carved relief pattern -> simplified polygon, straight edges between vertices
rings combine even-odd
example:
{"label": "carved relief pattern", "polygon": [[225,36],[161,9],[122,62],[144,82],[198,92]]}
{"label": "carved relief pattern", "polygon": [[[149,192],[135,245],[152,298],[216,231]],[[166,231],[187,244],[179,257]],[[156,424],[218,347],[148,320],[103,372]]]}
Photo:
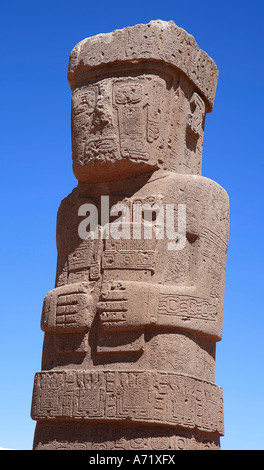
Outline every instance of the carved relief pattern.
{"label": "carved relief pattern", "polygon": [[147,77],[144,81],[142,78],[133,81],[132,79],[120,80],[114,81],[113,94],[114,105],[117,110],[118,118],[121,156],[136,161],[143,161],[147,162],[154,159],[152,157],[153,152],[161,155],[160,148],[162,145],[164,138],[162,137],[163,129],[160,125],[161,121],[161,115],[166,116],[166,110],[165,106],[160,104],[163,96],[166,99],[164,95],[164,88],[165,84],[163,80],[151,79]]}
{"label": "carved relief pattern", "polygon": [[203,123],[205,115],[205,106],[203,101],[197,93],[194,93],[190,101],[190,108],[191,112],[188,116],[187,125],[187,130],[192,133],[195,139],[197,139],[202,135],[203,131]]}
{"label": "carved relief pattern", "polygon": [[196,427],[202,431],[223,433],[222,400],[222,390],[214,384],[176,374],[158,372],[120,371],[68,371],[40,372],[36,374],[34,388],[32,410],[33,419],[90,419],[126,420],[170,425],[192,429]]}
{"label": "carved relief pattern", "polygon": [[219,436],[215,435],[210,436],[206,433],[188,431],[188,434],[180,429],[166,428],[155,426],[155,427],[129,424],[119,424],[111,422],[110,424],[97,422],[95,427],[93,424],[75,423],[75,432],[73,438],[72,431],[72,427],[66,423],[62,422],[59,426],[49,420],[49,425],[44,422],[37,426],[35,437],[36,450],[46,449],[51,450],[153,450],[219,450]]}
{"label": "carved relief pattern", "polygon": [[159,300],[159,314],[166,315],[176,315],[180,316],[184,319],[193,318],[205,319],[208,321],[216,321],[217,310],[216,309],[216,304],[211,300],[203,299],[199,297],[195,297],[183,295],[167,294],[161,294]]}

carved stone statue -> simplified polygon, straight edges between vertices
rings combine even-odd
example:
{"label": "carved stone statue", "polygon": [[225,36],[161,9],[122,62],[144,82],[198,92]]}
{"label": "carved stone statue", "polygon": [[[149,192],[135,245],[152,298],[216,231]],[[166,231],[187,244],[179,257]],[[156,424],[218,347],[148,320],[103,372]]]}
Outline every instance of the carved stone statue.
{"label": "carved stone statue", "polygon": [[78,181],[77,187],[60,204],[57,222],[57,271],[55,287],[44,298],[41,327],[45,333],[43,349],[42,370],[35,375],[32,405],[32,418],[37,420],[33,449],[121,449],[130,450],[219,449],[223,426],[222,389],[214,383],[216,341],[221,340],[225,276],[225,268],[229,226],[229,205],[227,193],[214,181],[201,176],[201,165],[205,115],[212,110],[218,74],[217,67],[211,58],[196,45],[195,39],[173,23],[158,20],[86,39],[77,44],[70,55],[68,77],[72,92],[72,145],[73,171]]}

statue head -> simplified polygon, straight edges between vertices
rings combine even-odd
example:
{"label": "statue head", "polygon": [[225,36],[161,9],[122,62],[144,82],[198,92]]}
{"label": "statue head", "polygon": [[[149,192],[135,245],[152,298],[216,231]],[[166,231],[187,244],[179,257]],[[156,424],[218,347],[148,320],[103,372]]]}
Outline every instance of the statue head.
{"label": "statue head", "polygon": [[79,181],[89,182],[108,181],[125,178],[161,169],[166,169],[182,173],[200,174],[201,168],[201,159],[204,121],[205,113],[212,109],[217,77],[217,69],[212,60],[199,48],[191,36],[171,22],[154,21],[146,25],[141,25],[107,34],[102,34],[81,41],[73,50],[70,57],[68,77],[72,90],[72,143],[73,171]]}

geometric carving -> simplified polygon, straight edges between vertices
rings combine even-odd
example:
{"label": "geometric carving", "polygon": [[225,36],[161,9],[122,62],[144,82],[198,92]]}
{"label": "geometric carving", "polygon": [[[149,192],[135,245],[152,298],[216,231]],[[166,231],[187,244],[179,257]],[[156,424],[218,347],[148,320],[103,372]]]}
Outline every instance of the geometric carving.
{"label": "geometric carving", "polygon": [[[111,421],[110,424],[97,422],[95,427],[93,423],[75,422],[75,434],[72,436],[71,428],[66,421],[57,425],[56,421],[49,420],[48,424],[44,421],[37,425],[35,437],[35,449],[40,450],[44,449],[51,450],[92,450],[96,451],[105,450],[130,450],[134,451],[155,450],[163,451],[182,450],[219,450],[219,437],[216,433],[211,436],[207,433],[196,431],[188,431],[188,435],[185,430],[170,428],[166,428],[155,425],[155,427],[138,425],[139,424],[115,424]],[[146,456],[142,456],[141,463]]]}
{"label": "geometric carving", "polygon": [[184,319],[191,318],[196,318],[203,319],[209,321],[216,321],[217,310],[215,301],[211,299],[204,299],[197,297],[193,296],[170,294],[161,294],[159,300],[159,314],[166,315],[175,315],[180,316]]}
{"label": "geometric carving", "polygon": [[197,429],[201,431],[223,434],[222,390],[214,384],[178,374],[157,372],[121,371],[76,371],[37,372],[35,378],[32,407],[32,419],[52,419],[99,420],[103,419],[112,420],[122,420],[155,424],[164,424],[186,429]]}
{"label": "geometric carving", "polygon": [[109,251],[105,251],[103,255],[102,265],[103,269],[131,269],[154,270],[154,260],[155,252],[151,251],[141,251],[121,251],[117,252]]}

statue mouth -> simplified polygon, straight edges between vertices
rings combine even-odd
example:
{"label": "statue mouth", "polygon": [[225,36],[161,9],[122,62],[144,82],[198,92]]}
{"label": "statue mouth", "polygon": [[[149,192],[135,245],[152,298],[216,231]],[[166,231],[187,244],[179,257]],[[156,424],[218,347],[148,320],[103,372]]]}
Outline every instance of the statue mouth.
{"label": "statue mouth", "polygon": [[106,137],[100,137],[87,141],[84,147],[83,155],[80,160],[81,165],[85,165],[96,160],[101,161],[114,161],[121,158],[120,153],[118,146],[117,138],[114,136],[110,136]]}
{"label": "statue mouth", "polygon": [[116,162],[120,160],[128,160],[135,163],[143,162],[145,163],[149,162],[150,158],[149,152],[137,145],[137,140],[132,138],[122,139],[120,143],[116,136],[109,136],[105,137],[100,137],[86,141],[82,155],[77,157],[75,160],[78,166],[85,166],[93,162]]}

